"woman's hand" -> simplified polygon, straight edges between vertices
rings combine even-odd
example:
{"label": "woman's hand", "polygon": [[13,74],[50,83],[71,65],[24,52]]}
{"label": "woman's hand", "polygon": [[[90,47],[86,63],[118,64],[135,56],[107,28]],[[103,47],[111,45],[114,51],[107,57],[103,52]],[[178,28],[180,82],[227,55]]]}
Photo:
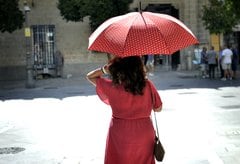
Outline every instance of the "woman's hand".
{"label": "woman's hand", "polygon": [[104,74],[109,74],[108,64],[105,64],[101,69]]}
{"label": "woman's hand", "polygon": [[108,68],[111,63],[109,64],[105,64],[103,67],[99,68],[96,69],[88,73],[86,77],[88,81],[94,85],[95,86],[96,86],[96,82],[97,78],[99,78],[104,74],[109,74],[109,70]]}
{"label": "woman's hand", "polygon": [[155,112],[160,112],[162,109],[162,104],[160,107],[153,109]]}

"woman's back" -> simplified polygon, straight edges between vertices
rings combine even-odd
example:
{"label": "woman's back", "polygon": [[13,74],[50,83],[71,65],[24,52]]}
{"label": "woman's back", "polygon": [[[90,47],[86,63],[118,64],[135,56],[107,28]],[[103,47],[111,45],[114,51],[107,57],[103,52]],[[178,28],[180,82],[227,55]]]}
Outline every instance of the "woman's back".
{"label": "woman's back", "polygon": [[158,92],[157,94],[155,90],[152,91],[150,85],[153,85],[147,79],[147,84],[143,90],[143,95],[134,95],[131,93],[124,90],[123,86],[119,85],[120,86],[114,86],[111,81],[103,79],[99,79],[97,84],[100,83],[97,86],[97,92],[100,97],[108,97],[108,102],[112,109],[113,117],[125,119],[130,119],[145,118],[150,116],[152,108],[152,95],[154,95],[158,96]]}

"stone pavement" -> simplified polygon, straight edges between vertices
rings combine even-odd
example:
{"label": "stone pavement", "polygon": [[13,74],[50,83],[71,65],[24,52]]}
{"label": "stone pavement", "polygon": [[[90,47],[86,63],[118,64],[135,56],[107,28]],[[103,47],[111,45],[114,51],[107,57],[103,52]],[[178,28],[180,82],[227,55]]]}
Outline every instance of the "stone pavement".
{"label": "stone pavement", "polygon": [[[103,163],[105,143],[106,136],[111,115],[109,107],[102,103],[98,98],[95,93],[94,87],[87,82],[84,76],[77,77],[46,79],[38,80],[36,84],[36,88],[28,89],[24,88],[24,81],[0,82],[1,86],[0,91],[0,164],[99,164]],[[194,71],[165,71],[157,67],[153,74],[149,74],[149,78],[154,82],[162,98],[164,105],[163,111],[157,115],[161,139],[166,150],[166,156],[163,163],[166,164],[240,164],[240,104],[239,100],[240,96],[240,80],[225,81],[205,79],[198,77],[198,73]]]}
{"label": "stone pavement", "polygon": [[[79,76],[67,76],[63,78],[45,78],[40,80],[36,80],[35,83],[36,87],[32,89],[25,89],[25,80],[15,81],[0,81],[0,99],[23,98],[40,97],[44,97],[48,96],[52,97],[61,98],[73,95],[95,94],[94,90],[85,78],[85,75],[80,74]],[[222,81],[218,78],[213,80],[207,79],[203,79],[199,76],[199,72],[195,70],[191,71],[169,71],[165,69],[160,67],[156,67],[154,73],[151,73],[147,76],[156,84],[157,89],[161,90],[172,89],[195,88],[215,88],[231,86],[239,86],[240,80],[240,70],[238,74],[239,79],[230,81]],[[60,89],[63,92],[59,92]]]}

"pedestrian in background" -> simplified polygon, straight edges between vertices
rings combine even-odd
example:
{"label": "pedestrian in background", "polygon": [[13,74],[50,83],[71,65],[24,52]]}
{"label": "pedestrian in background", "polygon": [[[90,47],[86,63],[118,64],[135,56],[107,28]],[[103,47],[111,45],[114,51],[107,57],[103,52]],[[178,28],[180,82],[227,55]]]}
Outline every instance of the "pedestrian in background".
{"label": "pedestrian in background", "polygon": [[217,54],[215,50],[214,51],[214,46],[211,46],[210,50],[207,52],[207,58],[209,69],[209,77],[210,79],[214,79],[215,77],[215,69],[217,62]]}
{"label": "pedestrian in background", "polygon": [[222,67],[222,57],[223,47],[221,46],[219,51],[218,62],[219,67],[220,71],[220,79],[224,77],[224,71]]}
{"label": "pedestrian in background", "polygon": [[232,47],[232,49],[231,49],[233,53],[232,62],[231,69],[232,67],[233,77],[231,78],[236,79],[237,77],[237,67],[239,60],[239,55],[238,51],[236,47]]}
{"label": "pedestrian in background", "polygon": [[[161,111],[162,107],[162,101],[155,87],[151,81],[145,78],[144,66],[141,58],[137,56],[132,56],[130,57],[120,58],[116,57],[108,64],[102,67],[92,71],[87,74],[87,78],[96,88],[97,94],[102,101],[111,106],[112,113],[112,117],[106,142],[105,157],[105,164],[116,164],[114,163],[123,164],[155,164],[155,160],[153,151],[154,149],[155,131],[150,117],[152,110],[157,111]],[[103,77],[104,74],[109,74],[111,78]]]}
{"label": "pedestrian in background", "polygon": [[225,47],[222,53],[222,67],[224,71],[224,77],[220,80],[226,81],[227,79],[232,80],[232,70],[231,66],[233,53],[232,50],[231,50],[229,45],[225,46]]}
{"label": "pedestrian in background", "polygon": [[201,53],[201,61],[200,65],[201,67],[202,77],[205,78],[207,77],[207,67],[208,63],[207,58],[207,48],[205,47],[203,47]]}
{"label": "pedestrian in background", "polygon": [[150,76],[154,75],[153,74],[154,68],[154,55],[150,54],[148,56],[147,65],[146,63],[147,71],[148,71]]}

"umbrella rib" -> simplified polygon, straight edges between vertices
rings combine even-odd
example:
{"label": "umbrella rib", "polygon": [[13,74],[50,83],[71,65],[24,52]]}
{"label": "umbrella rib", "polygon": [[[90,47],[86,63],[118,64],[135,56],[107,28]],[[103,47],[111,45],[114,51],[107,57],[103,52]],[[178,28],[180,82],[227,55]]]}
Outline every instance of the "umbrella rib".
{"label": "umbrella rib", "polygon": [[[166,41],[165,39],[162,39],[166,46],[166,47],[170,47],[169,46]],[[170,54],[170,52],[169,48],[167,48],[168,54]],[[163,38],[163,34],[160,32],[161,37]],[[157,27],[156,25],[157,29],[160,29]]]}
{"label": "umbrella rib", "polygon": [[[149,17],[149,21],[151,21],[154,26],[160,31],[159,27],[155,25],[155,24]],[[163,39],[162,39],[166,46],[167,47],[169,47],[169,46],[165,40]],[[161,36],[161,38],[164,38],[162,33],[161,32],[159,33]],[[167,48],[168,54],[170,54],[170,50]],[[145,21],[145,20],[144,19],[144,21]]]}
{"label": "umbrella rib", "polygon": [[[124,44],[123,49],[123,53],[122,54],[126,55],[124,54],[125,50],[127,41],[126,43],[126,41],[128,37],[129,33],[130,28],[131,30],[132,25],[135,21],[137,19],[138,15],[135,17],[135,20],[134,18],[131,24],[131,26],[129,26],[129,31],[128,29],[127,37],[124,38],[126,38]],[[143,20],[146,26],[146,23],[143,17],[141,12],[139,12],[139,13],[143,19]],[[132,55],[133,55],[133,54],[132,53]]]}
{"label": "umbrella rib", "polygon": [[[185,30],[194,38],[196,38],[190,29],[178,19],[176,19],[169,15],[165,14],[160,14],[162,15],[160,17],[164,18],[163,17],[163,15],[165,16],[164,17],[165,17],[172,22],[177,26]],[[150,19],[148,20],[150,21],[154,24],[152,25],[155,25],[157,29],[161,31],[160,28],[160,26],[156,26],[156,24],[152,21],[151,17],[145,17]],[[168,53],[168,54],[172,54],[178,50],[173,51],[169,51],[172,49],[168,48],[167,49]],[[163,39],[164,42],[166,46],[167,47],[170,47],[169,44],[168,45],[165,39]],[[149,12],[145,12],[143,13],[147,15],[148,13]],[[162,33],[158,33],[162,36],[164,35]],[[181,47],[183,48],[187,47],[185,46]],[[159,14],[157,15],[159,16]],[[154,14],[155,16],[155,13]]]}

